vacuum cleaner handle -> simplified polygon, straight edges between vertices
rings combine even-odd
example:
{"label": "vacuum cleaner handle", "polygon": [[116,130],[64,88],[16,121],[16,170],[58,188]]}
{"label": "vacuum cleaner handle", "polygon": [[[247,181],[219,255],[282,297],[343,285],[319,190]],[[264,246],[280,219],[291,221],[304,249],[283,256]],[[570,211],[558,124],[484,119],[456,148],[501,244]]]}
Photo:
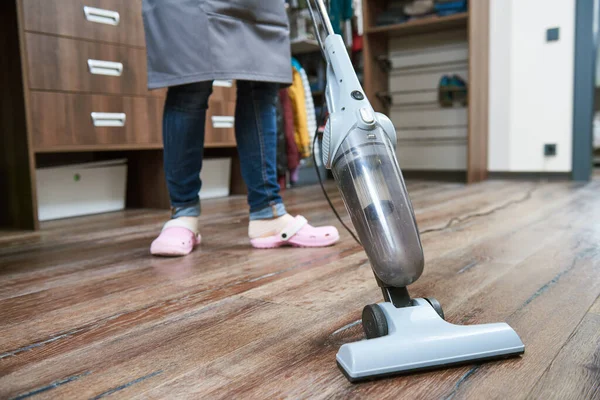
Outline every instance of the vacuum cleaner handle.
{"label": "vacuum cleaner handle", "polygon": [[[309,0],[307,2],[314,27],[316,37],[327,64],[327,85],[325,93],[328,111],[330,115],[325,128],[326,133],[323,139],[323,162],[327,169],[331,168],[331,156],[336,153],[344,139],[350,132],[353,127],[357,126],[365,130],[371,130],[379,127],[384,131],[393,147],[396,148],[396,132],[393,124],[388,117],[380,113],[375,113],[358,79],[344,43],[342,37],[334,32],[323,0]],[[313,8],[312,1],[316,2],[316,14]],[[321,23],[322,30],[317,22],[317,15]],[[321,37],[324,30],[325,38]]]}
{"label": "vacuum cleaner handle", "polygon": [[[356,100],[365,100],[361,106],[372,110],[370,105],[364,94],[348,55],[347,50],[343,41],[342,37],[334,32],[323,0],[308,0],[307,2],[309,10],[313,23],[316,37],[324,57],[327,63],[327,85],[326,98],[329,112],[332,113],[339,111],[343,107],[345,102],[343,96],[351,96]],[[312,1],[316,3],[317,14],[313,11]],[[316,15],[318,16],[323,29],[320,29]],[[324,30],[325,38],[321,37]],[[356,104],[354,108],[359,108]]]}

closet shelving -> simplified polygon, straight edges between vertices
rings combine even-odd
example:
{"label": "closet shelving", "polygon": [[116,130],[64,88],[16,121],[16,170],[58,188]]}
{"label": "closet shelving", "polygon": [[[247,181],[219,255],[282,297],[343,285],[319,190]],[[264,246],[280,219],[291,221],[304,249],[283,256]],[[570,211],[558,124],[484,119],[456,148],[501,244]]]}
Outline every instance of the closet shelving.
{"label": "closet shelving", "polygon": [[295,39],[291,41],[291,51],[293,55],[303,54],[308,53],[315,52],[319,51],[319,46],[317,40],[313,39],[304,38],[302,39]]}
{"label": "closet shelving", "polygon": [[[466,52],[463,69],[468,78],[467,108],[459,112],[461,118],[451,117],[466,125],[461,126],[464,138],[461,151],[464,167],[454,170],[433,168],[429,170],[407,171],[435,177],[452,176],[471,183],[486,179],[487,175],[488,98],[488,82],[489,0],[469,1],[469,11],[448,16],[433,16],[398,24],[377,26],[376,21],[379,14],[385,11],[390,0],[363,0],[364,42],[364,88],[375,109],[388,115],[396,122],[401,120],[398,115],[411,119],[410,109],[421,111],[427,107],[419,104],[397,113],[398,104],[393,104],[394,94],[390,87],[390,79],[393,75],[393,61],[390,55],[399,48],[405,47],[413,52],[425,38],[436,43],[454,34],[462,35]],[[413,64],[410,73],[414,76],[437,70],[434,66]],[[442,147],[433,152],[427,152],[432,157],[443,156]],[[430,87],[426,97],[431,102],[437,100]],[[448,139],[441,134],[436,139],[439,144]],[[404,127],[396,125],[401,138]],[[403,161],[399,154],[401,166]]]}
{"label": "closet shelving", "polygon": [[396,36],[406,36],[421,33],[425,33],[430,32],[434,29],[439,30],[445,29],[462,28],[466,27],[468,20],[468,12],[464,12],[448,16],[441,17],[435,16],[427,17],[422,19],[396,24],[380,26],[370,26],[366,31],[367,35],[386,34],[390,34]]}

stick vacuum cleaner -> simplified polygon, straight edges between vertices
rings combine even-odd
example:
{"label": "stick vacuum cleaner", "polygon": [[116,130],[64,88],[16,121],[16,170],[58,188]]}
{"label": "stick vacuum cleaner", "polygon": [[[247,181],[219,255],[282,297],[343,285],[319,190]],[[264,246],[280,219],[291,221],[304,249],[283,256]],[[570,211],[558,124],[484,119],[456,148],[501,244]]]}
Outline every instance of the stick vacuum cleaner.
{"label": "stick vacuum cleaner", "polygon": [[[334,34],[323,0],[310,0],[308,4],[318,40],[327,63],[327,79],[326,98],[329,115],[321,141],[322,163],[332,171],[347,210],[370,262],[375,278],[383,293],[384,302],[365,306],[362,315],[362,324],[367,340],[342,345],[336,356],[338,365],[351,382],[396,374],[519,355],[524,352],[524,345],[515,331],[505,323],[464,326],[455,325],[445,321],[441,305],[433,298],[410,298],[407,287],[421,276],[424,266],[424,256],[413,208],[395,154],[396,134],[394,125],[388,117],[374,111],[357,78],[341,36]],[[317,15],[325,32],[325,39],[321,38]]]}

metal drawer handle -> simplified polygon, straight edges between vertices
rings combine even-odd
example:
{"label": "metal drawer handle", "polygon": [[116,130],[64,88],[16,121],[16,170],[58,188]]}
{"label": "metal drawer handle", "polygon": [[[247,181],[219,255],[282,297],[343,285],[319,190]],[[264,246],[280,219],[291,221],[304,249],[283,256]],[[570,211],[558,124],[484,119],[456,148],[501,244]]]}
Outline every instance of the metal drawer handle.
{"label": "metal drawer handle", "polygon": [[121,127],[125,126],[126,118],[126,113],[112,113],[96,112],[92,112],[91,116],[94,126],[99,127]]}
{"label": "metal drawer handle", "polygon": [[233,81],[231,80],[214,80],[213,82],[213,86],[222,87],[227,87],[231,88],[233,85]]}
{"label": "metal drawer handle", "polygon": [[99,60],[88,59],[87,63],[88,63],[89,72],[93,74],[100,75],[121,76],[123,69],[123,64],[119,62],[115,62]]}
{"label": "metal drawer handle", "polygon": [[117,26],[120,20],[120,16],[118,12],[114,11],[97,8],[86,6],[83,7],[85,17],[87,21],[104,24]]}
{"label": "metal drawer handle", "polygon": [[212,116],[212,124],[214,128],[233,128],[234,126],[234,120],[235,120],[233,116]]}

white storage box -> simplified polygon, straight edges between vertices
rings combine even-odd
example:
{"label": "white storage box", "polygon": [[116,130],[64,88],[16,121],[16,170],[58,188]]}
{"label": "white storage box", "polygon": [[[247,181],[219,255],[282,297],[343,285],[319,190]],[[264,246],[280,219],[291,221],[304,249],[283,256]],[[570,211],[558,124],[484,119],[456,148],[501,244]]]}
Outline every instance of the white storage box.
{"label": "white storage box", "polygon": [[426,90],[428,91],[408,92],[391,92],[392,102],[393,106],[406,106],[428,104],[437,104],[439,95],[437,90]]}
{"label": "white storage box", "polygon": [[199,195],[201,199],[225,197],[229,196],[230,192],[231,159],[232,158],[215,158],[213,159],[204,159],[202,169],[200,176],[202,181],[202,186]]}
{"label": "white storage box", "polygon": [[412,68],[462,62],[468,64],[468,43],[466,30],[456,30],[416,35],[407,40],[403,37],[394,38],[390,39],[388,50],[392,69]]}
{"label": "white storage box", "polygon": [[427,47],[418,50],[400,51],[394,52],[390,54],[390,58],[392,69],[415,68],[420,66],[441,65],[451,63],[468,62],[468,44],[466,43],[452,45],[431,47]]}
{"label": "white storage box", "polygon": [[438,68],[423,70],[415,70],[411,69],[410,73],[404,72],[394,72],[390,75],[389,84],[391,93],[410,91],[438,90],[439,84],[441,79],[444,75],[448,76],[457,75],[467,82],[468,78],[468,66],[465,64],[444,64]]}
{"label": "white storage box", "polygon": [[462,63],[444,64],[435,66],[393,70],[390,74],[389,81],[389,90],[392,96],[392,104],[395,106],[408,106],[418,104],[438,104],[438,89],[441,79],[444,75],[448,76],[457,75],[464,80],[468,82],[468,64]]}
{"label": "white storage box", "polygon": [[420,51],[426,48],[446,46],[468,42],[468,34],[467,30],[463,28],[448,30],[411,35],[410,40],[406,40],[406,37],[402,36],[396,37],[391,37],[389,43],[389,52],[392,56],[398,52],[408,51],[412,50],[416,51]]}
{"label": "white storage box", "polygon": [[42,221],[121,210],[125,208],[127,166],[125,159],[100,162],[36,169],[37,180],[38,218]]}
{"label": "white storage box", "polygon": [[399,129],[396,131],[398,140],[411,139],[425,140],[438,139],[448,140],[451,139],[461,139],[466,140],[467,136],[467,127],[461,127],[456,128],[450,127],[443,127],[439,128],[433,127],[435,128],[407,129]]}
{"label": "white storage box", "polygon": [[441,170],[462,171],[466,170],[467,160],[467,145],[465,139],[457,139],[453,140],[398,140],[397,149],[397,155],[400,168],[404,170]]}
{"label": "white storage box", "polygon": [[458,108],[443,108],[437,105],[431,106],[427,105],[422,107],[392,107],[389,117],[397,128],[395,129],[408,129],[454,127],[467,127],[467,108],[462,107]]}

